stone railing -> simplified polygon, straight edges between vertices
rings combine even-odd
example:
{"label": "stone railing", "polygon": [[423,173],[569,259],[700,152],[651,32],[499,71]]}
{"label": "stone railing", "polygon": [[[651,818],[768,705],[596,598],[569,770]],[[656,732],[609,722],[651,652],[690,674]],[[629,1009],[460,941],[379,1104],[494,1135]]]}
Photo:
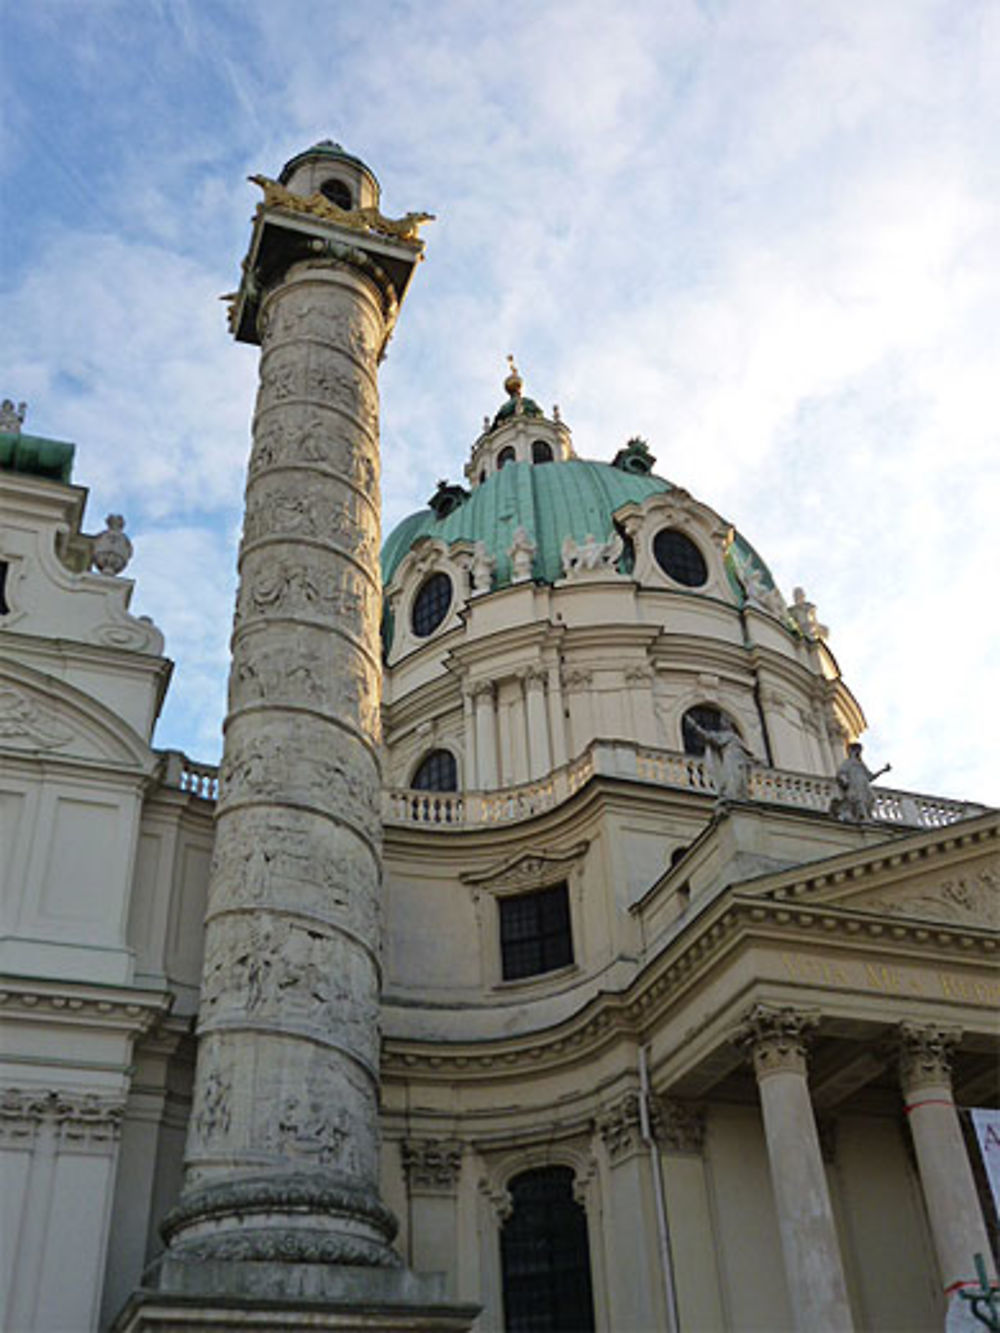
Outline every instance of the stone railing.
{"label": "stone railing", "polygon": [[[715,789],[703,759],[675,752],[636,746],[632,743],[596,741],[575,761],[536,781],[495,791],[437,792],[397,789],[383,792],[383,818],[387,823],[445,828],[481,827],[522,821],[559,805],[597,775],[712,795]],[[938,828],[986,811],[983,805],[876,787],[874,821],[906,828]],[[749,779],[750,798],[765,803],[826,813],[838,788],[832,778],[754,766]],[[219,794],[217,768],[191,761],[179,751],[166,751],[163,755],[162,783],[211,801]]]}
{"label": "stone railing", "polygon": [[165,786],[181,790],[206,800],[215,801],[218,795],[218,767],[190,760],[183,752],[169,750],[162,752],[161,782]]}

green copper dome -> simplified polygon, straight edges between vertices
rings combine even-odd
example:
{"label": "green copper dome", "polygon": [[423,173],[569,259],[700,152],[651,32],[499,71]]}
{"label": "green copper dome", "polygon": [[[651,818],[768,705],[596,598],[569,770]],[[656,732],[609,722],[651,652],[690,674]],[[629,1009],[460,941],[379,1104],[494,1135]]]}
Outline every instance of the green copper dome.
{"label": "green copper dome", "polygon": [[[563,577],[562,548],[566,536],[582,543],[589,534],[604,543],[614,532],[613,514],[629,502],[640,504],[652,495],[673,490],[672,484],[652,474],[634,473],[604,462],[575,460],[539,465],[513,461],[475,488],[469,497],[440,518],[431,507],[408,516],[388,535],[381,554],[383,583],[387,587],[404,557],[422,536],[440,539],[448,546],[455,542],[482,543],[495,561],[494,588],[508,585],[512,579],[509,552],[516,529],[523,526],[536,546],[533,570],[535,580],[552,583]],[[752,548],[738,533],[733,544],[742,558],[751,564],[768,588],[774,586],[769,571]],[[735,594],[743,596],[730,559],[726,567]]]}
{"label": "green copper dome", "polygon": [[500,408],[494,417],[492,425],[493,429],[502,422],[508,420],[518,413],[531,417],[541,417],[545,414],[533,399],[516,394],[511,396]]}

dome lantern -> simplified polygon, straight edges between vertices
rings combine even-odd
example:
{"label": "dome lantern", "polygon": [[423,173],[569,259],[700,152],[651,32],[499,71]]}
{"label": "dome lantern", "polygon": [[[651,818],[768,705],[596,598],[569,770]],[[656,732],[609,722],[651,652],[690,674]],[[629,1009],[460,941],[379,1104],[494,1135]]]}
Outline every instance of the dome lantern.
{"label": "dome lantern", "polygon": [[482,433],[473,446],[470,458],[465,468],[466,477],[473,487],[480,485],[509,463],[539,464],[566,461],[575,457],[569,431],[555,407],[550,418],[536,402],[523,394],[523,381],[512,354],[507,357],[509,370],[502,384],[507,397],[492,419],[486,416]]}

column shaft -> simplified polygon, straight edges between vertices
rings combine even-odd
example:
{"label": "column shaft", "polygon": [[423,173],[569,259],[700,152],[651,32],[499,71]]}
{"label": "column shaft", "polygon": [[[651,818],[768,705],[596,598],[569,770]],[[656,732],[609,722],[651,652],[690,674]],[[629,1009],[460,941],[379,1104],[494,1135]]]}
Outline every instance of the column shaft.
{"label": "column shaft", "polygon": [[545,700],[545,672],[529,669],[525,682],[526,708],[529,752],[529,777],[533,781],[545,776],[552,768]]}
{"label": "column shaft", "polygon": [[185,1197],[174,1219],[175,1241],[214,1257],[305,1257],[344,1262],[391,1263],[392,1220],[377,1199],[380,812],[379,721],[378,432],[376,354],[385,333],[378,290],[351,262],[320,260],[296,263],[264,298],[261,310],[262,356],[246,504],[214,858],[209,893],[195,1097],[186,1157]]}
{"label": "column shaft", "polygon": [[937,1027],[904,1024],[901,1033],[901,1084],[931,1230],[945,1291],[949,1294],[966,1283],[977,1285],[974,1263],[975,1254],[980,1253],[995,1278],[989,1242],[953,1098],[950,1070],[950,1052],[961,1034]]}
{"label": "column shaft", "polygon": [[496,722],[494,700],[494,688],[491,682],[478,684],[474,692],[477,766],[477,785],[482,790],[496,789],[498,781]]}
{"label": "column shaft", "polygon": [[756,1005],[746,1019],[740,1038],[753,1052],[790,1300],[799,1333],[842,1333],[853,1328],[835,1226],[806,1075],[805,1034],[817,1019],[793,1010]]}

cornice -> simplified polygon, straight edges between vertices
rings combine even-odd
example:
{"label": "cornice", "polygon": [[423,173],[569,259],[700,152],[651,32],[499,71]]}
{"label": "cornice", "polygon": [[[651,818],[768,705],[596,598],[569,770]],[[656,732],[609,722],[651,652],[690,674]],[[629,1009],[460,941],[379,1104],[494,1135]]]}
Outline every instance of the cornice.
{"label": "cornice", "polygon": [[[853,848],[822,860],[745,881],[770,898],[787,899],[848,884],[856,884],[888,870],[905,873],[920,863],[948,853],[981,844],[984,850],[989,850],[990,844],[1000,841],[1000,811],[988,810],[982,814],[931,830],[895,829],[887,825],[879,825],[879,831],[885,830],[890,847],[881,842],[876,846]],[[907,846],[899,845],[904,838]]]}
{"label": "cornice", "polygon": [[[417,1042],[386,1037],[381,1064],[385,1074],[449,1080],[519,1077],[526,1071],[547,1072],[588,1059],[619,1038],[642,1042],[656,1023],[732,951],[753,942],[839,946],[900,961],[955,964],[976,962],[994,967],[999,942],[993,930],[898,919],[829,905],[786,904],[727,891],[647,965],[623,992],[603,992],[585,1003],[576,1014],[556,1026],[516,1038],[463,1043]],[[835,1009],[841,993],[831,992],[830,1009]]]}
{"label": "cornice", "polygon": [[41,979],[0,976],[0,1014],[5,1021],[11,1019],[60,1025],[109,1027],[138,1034],[149,1032],[169,1011],[174,999],[169,992],[51,982]]}

